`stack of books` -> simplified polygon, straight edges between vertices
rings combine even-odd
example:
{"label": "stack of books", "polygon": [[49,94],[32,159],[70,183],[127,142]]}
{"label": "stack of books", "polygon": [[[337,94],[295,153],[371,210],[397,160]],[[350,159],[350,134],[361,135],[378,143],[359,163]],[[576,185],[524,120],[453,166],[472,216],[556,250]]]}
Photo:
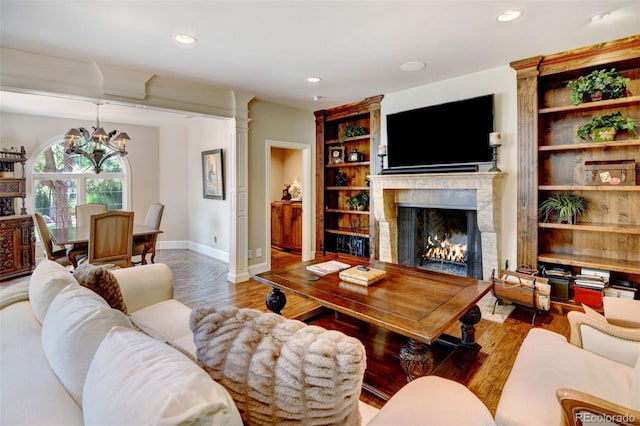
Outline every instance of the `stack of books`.
{"label": "stack of books", "polygon": [[635,299],[637,292],[637,288],[632,284],[627,281],[621,281],[619,280],[612,283],[604,289],[604,296],[623,298],[628,299]]}
{"label": "stack of books", "polygon": [[576,275],[574,282],[574,287],[575,301],[579,303],[583,303],[590,306],[602,307],[602,297],[604,289],[608,286],[610,275],[609,271],[587,268],[582,268],[580,274]]}
{"label": "stack of books", "polygon": [[308,270],[322,276],[332,273],[338,272],[347,269],[351,267],[351,265],[341,262],[332,260],[324,262],[310,265],[305,268]]}

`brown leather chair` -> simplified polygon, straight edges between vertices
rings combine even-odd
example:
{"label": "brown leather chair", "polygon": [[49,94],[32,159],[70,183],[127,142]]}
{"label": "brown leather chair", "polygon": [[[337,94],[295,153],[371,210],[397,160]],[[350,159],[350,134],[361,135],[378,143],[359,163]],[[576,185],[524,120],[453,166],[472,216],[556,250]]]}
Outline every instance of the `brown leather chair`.
{"label": "brown leather chair", "polygon": [[90,220],[90,230],[87,261],[91,264],[113,264],[122,267],[130,267],[133,247],[133,237],[134,215],[134,211],[112,211],[93,215]]}
{"label": "brown leather chair", "polygon": [[36,227],[43,250],[44,254],[47,259],[55,261],[64,266],[72,265],[67,256],[67,251],[63,248],[54,250],[53,243],[45,220],[42,214],[35,212],[33,216]]}
{"label": "brown leather chair", "polygon": [[[155,263],[155,261],[157,234],[152,235],[137,237],[134,239],[133,256],[140,256],[140,260],[131,262],[135,264],[146,264],[146,259],[142,257],[146,246],[147,251],[146,254],[151,254],[151,263]],[[160,203],[154,203],[149,206],[144,224],[147,227],[155,229],[159,229],[163,214],[164,209],[164,205]]]}

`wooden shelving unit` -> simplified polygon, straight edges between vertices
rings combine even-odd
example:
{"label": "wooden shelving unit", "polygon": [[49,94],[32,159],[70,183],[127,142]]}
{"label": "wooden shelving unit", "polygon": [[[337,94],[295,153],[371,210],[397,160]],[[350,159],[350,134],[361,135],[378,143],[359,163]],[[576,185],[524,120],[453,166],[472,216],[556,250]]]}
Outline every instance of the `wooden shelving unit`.
{"label": "wooden shelving unit", "polygon": [[[354,210],[347,207],[346,200],[360,192],[370,193],[367,176],[377,171],[371,169],[376,163],[380,134],[380,102],[384,96],[380,95],[362,101],[325,110],[316,111],[316,169],[317,195],[316,204],[318,209],[316,216],[316,254],[323,255],[330,253],[344,253],[367,258],[373,257],[377,249],[376,224],[372,214],[371,201],[365,210]],[[367,133],[363,135],[345,137],[342,130],[348,125],[361,126]],[[354,149],[363,156],[362,161],[347,162],[349,155]],[[341,160],[337,162],[330,154],[337,148],[342,149],[344,154]],[[346,180],[345,185],[337,185],[337,178],[339,172],[343,174]]]}
{"label": "wooden shelving unit", "polygon": [[[554,266],[562,267],[576,273],[583,267],[607,270],[611,272],[611,281],[625,280],[640,288],[640,175],[637,171],[636,186],[598,186],[585,184],[585,162],[635,160],[636,165],[640,164],[640,140],[623,132],[612,142],[594,142],[582,140],[576,136],[577,129],[596,115],[609,114],[619,111],[640,123],[640,35],[547,56],[541,56],[514,62],[510,65],[517,71],[518,85],[518,264]],[[615,68],[631,80],[626,98],[571,105],[567,83],[594,70]],[[575,224],[539,222],[537,209],[540,201],[552,194],[565,191],[575,193],[587,199],[587,214]],[[572,301],[558,304],[563,309],[572,305]]]}
{"label": "wooden shelving unit", "polygon": [[[35,240],[33,219],[27,212],[25,205],[26,190],[25,163],[27,159],[24,147],[21,147],[20,151],[10,151],[0,150],[0,281],[29,274],[35,269]],[[15,200],[21,200],[20,214],[16,214]]]}

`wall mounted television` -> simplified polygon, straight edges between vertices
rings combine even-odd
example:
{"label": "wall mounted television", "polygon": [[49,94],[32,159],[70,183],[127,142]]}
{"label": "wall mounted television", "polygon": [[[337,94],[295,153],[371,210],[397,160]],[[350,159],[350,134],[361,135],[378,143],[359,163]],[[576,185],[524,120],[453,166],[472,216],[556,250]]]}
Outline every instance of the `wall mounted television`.
{"label": "wall mounted television", "polygon": [[388,168],[383,170],[383,174],[478,171],[478,165],[491,163],[492,151],[489,145],[489,133],[494,132],[494,93],[482,96],[435,105],[386,115]]}

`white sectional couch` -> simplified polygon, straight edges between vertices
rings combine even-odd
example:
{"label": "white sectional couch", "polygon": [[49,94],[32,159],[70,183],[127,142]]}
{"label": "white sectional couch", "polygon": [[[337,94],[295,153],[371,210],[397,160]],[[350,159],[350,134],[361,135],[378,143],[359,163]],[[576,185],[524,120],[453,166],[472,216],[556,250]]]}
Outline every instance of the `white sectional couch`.
{"label": "white sectional couch", "polygon": [[[38,265],[31,278],[28,300],[16,301],[0,309],[0,425],[63,425],[102,424],[107,425],[180,424],[242,424],[237,408],[228,393],[188,357],[173,348],[134,329],[131,320],[122,312],[111,308],[100,296],[77,283],[71,274],[55,262],[44,260]],[[131,316],[144,317],[144,310],[158,304],[171,304],[173,277],[167,265],[155,264],[134,268],[114,270]],[[188,308],[177,310],[187,315],[186,329],[188,330]]]}
{"label": "white sectional couch", "polygon": [[[87,288],[81,286],[65,268],[53,261],[42,260],[31,277],[28,294],[2,301],[0,312],[0,425],[116,425],[187,424],[242,425],[242,418],[228,391],[212,379],[195,359],[196,349],[190,325],[190,309],[173,298],[173,274],[165,264],[154,264],[113,270],[123,297],[128,315],[109,306],[105,300]],[[420,423],[427,412],[420,410],[411,416],[385,408],[379,410],[358,400],[358,409],[363,425],[380,413],[393,417],[402,416],[414,424]],[[412,385],[416,392],[403,394],[404,403],[419,407],[423,394],[419,380]],[[489,411],[482,407],[486,415],[490,417]]]}

